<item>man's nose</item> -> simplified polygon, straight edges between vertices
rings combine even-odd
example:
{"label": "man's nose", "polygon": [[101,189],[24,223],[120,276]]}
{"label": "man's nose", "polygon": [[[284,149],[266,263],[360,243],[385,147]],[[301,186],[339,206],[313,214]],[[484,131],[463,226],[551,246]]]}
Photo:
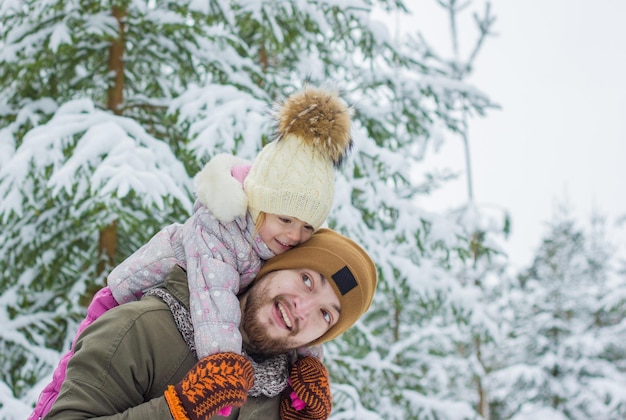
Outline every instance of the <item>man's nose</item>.
{"label": "man's nose", "polygon": [[304,320],[308,318],[318,305],[317,300],[315,297],[307,294],[294,298],[293,302],[294,308],[294,314],[298,319]]}

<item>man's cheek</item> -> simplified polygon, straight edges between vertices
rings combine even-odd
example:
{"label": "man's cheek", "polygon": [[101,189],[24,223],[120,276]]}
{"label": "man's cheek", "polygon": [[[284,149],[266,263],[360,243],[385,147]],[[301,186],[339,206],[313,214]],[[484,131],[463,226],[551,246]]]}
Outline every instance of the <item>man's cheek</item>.
{"label": "man's cheek", "polygon": [[272,317],[270,311],[265,312],[267,313],[263,313],[257,318],[258,322],[258,326],[260,327],[260,332],[265,336],[269,338],[278,338],[284,336],[284,332],[281,336],[281,332],[279,328],[276,324]]}

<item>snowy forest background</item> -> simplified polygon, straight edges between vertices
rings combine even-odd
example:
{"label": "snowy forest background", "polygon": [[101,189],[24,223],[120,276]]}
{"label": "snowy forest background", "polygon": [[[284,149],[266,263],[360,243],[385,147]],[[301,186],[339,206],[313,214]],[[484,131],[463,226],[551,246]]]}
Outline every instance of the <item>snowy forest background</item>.
{"label": "snowy forest background", "polygon": [[[339,176],[329,225],[364,245],[378,264],[380,283],[371,309],[351,331],[325,347],[335,397],[332,419],[622,419],[626,417],[626,269],[623,247],[608,235],[615,225],[599,212],[590,220],[575,220],[566,205],[556,212],[543,238],[538,238],[534,263],[516,273],[502,249],[512,224],[508,214],[479,206],[472,197],[469,120],[487,116],[497,103],[468,82],[483,44],[492,36],[497,13],[486,0],[432,0],[448,12],[452,54],[437,51],[418,27],[399,33],[381,11],[396,16],[407,13],[408,2],[397,0],[280,1],[276,0],[0,0],[0,324],[0,419],[25,419],[70,341],[93,292],[105,284],[106,273],[164,225],[187,218],[193,201],[192,177],[215,153],[228,152],[251,159],[271,137],[270,104],[302,87],[303,83],[339,86],[355,109],[353,135],[356,147]],[[440,212],[425,211],[419,200],[448,183],[460,170],[467,175],[468,199],[464,206]],[[467,166],[417,175],[413,171],[432,157],[440,143],[453,140],[466,149]]]}

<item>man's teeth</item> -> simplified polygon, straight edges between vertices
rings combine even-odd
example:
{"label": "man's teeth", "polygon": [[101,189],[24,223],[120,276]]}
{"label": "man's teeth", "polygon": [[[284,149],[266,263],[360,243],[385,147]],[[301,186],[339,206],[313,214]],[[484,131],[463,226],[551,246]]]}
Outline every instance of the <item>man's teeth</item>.
{"label": "man's teeth", "polygon": [[278,304],[278,308],[286,325],[290,330],[292,326],[290,321],[284,309],[281,304]]}

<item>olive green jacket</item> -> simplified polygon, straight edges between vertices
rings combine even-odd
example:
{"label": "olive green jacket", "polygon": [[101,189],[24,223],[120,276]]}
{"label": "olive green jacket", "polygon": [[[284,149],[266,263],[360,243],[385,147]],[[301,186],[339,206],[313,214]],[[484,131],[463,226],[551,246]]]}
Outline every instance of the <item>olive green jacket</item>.
{"label": "olive green jacket", "polygon": [[[168,385],[178,383],[197,362],[178,330],[168,306],[160,299],[154,296],[147,296],[139,301],[121,305],[105,313],[84,331],[76,344],[75,353],[68,363],[66,378],[62,385],[58,398],[45,419],[124,419],[171,420],[171,415],[163,394]],[[250,420],[257,419],[279,419],[279,398],[250,397],[241,409],[234,409],[228,419]],[[175,270],[169,276],[165,285],[171,294],[188,307],[189,303],[189,293],[185,273],[181,270]]]}

